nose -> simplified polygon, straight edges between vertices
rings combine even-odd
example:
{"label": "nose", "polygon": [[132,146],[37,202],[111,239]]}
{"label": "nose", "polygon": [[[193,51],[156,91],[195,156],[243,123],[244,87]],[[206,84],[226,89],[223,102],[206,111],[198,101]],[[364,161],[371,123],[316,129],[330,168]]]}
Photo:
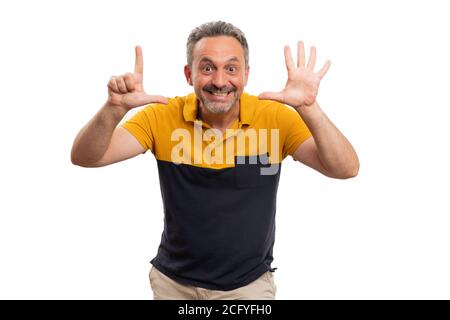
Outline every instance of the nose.
{"label": "nose", "polygon": [[212,84],[218,88],[222,88],[226,86],[228,81],[227,82],[227,77],[224,71],[220,70],[217,70],[214,74],[212,78]]}

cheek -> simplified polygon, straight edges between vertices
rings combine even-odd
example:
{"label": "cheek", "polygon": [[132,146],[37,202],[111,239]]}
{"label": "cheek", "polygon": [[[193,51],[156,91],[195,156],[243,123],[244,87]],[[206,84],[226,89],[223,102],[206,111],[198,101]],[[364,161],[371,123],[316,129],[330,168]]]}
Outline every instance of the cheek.
{"label": "cheek", "polygon": [[244,80],[245,79],[241,76],[236,76],[238,77],[232,77],[234,78],[230,79],[230,83],[234,85],[235,87],[240,88],[244,86],[245,85]]}
{"label": "cheek", "polygon": [[198,75],[198,74],[192,78],[193,84],[196,87],[202,87],[208,83],[209,81],[210,80],[206,77],[202,75]]}

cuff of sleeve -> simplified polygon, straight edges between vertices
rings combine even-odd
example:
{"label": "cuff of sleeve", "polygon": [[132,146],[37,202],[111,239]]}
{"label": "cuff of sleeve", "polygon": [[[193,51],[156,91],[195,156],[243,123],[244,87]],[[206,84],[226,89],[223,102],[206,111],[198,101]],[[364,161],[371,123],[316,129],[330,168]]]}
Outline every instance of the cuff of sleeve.
{"label": "cuff of sleeve", "polygon": [[121,126],[126,129],[129,133],[133,135],[136,139],[143,147],[146,150],[150,149],[153,152],[144,137],[136,130],[135,129],[133,125],[129,123],[125,123],[121,125]]}

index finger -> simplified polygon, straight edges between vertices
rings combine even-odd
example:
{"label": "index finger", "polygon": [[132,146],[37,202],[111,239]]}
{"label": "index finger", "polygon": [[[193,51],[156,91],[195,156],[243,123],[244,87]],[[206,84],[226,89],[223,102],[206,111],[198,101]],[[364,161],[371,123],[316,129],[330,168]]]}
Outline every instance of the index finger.
{"label": "index finger", "polygon": [[143,74],[143,58],[142,49],[140,46],[136,46],[135,49],[136,56],[135,61],[135,68],[134,72],[139,74]]}
{"label": "index finger", "polygon": [[288,71],[295,69],[295,65],[293,59],[290,48],[289,46],[285,46],[284,49],[285,60],[286,66]]}

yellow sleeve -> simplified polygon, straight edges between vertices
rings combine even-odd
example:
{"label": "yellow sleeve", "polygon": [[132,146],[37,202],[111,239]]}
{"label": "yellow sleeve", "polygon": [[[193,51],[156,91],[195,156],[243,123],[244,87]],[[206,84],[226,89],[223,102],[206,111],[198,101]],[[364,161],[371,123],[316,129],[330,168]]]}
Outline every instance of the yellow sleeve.
{"label": "yellow sleeve", "polygon": [[280,105],[277,115],[278,125],[280,129],[280,137],[283,144],[282,149],[282,159],[286,158],[289,155],[293,155],[294,153],[300,145],[302,143],[307,139],[312,136],[310,131],[298,112],[291,108],[285,105]]}
{"label": "yellow sleeve", "polygon": [[146,150],[150,149],[153,154],[154,150],[154,131],[156,127],[156,121],[154,112],[152,108],[152,105],[148,105],[138,112],[125,122],[122,125],[122,127],[129,131],[139,142]]}

